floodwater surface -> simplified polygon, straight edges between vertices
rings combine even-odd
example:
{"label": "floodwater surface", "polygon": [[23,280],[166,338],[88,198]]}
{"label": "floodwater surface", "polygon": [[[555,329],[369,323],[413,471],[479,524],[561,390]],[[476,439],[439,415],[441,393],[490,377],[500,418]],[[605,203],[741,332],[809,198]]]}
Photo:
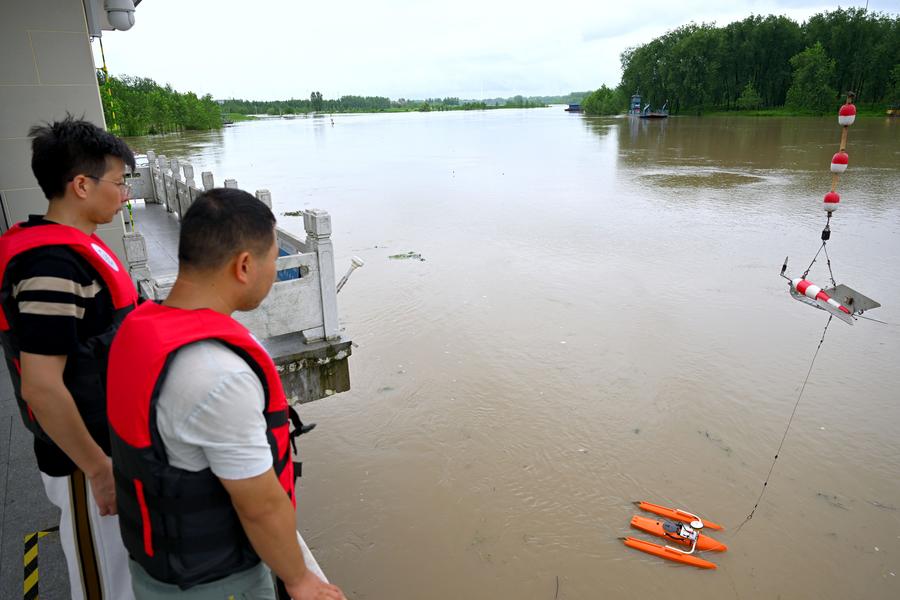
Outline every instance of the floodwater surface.
{"label": "floodwater surface", "polygon": [[[282,213],[314,206],[331,212],[339,277],[354,254],[365,260],[338,297],[341,322],[354,341],[350,392],[303,406],[302,415],[320,426],[304,440],[298,523],[328,576],[356,600],[515,598],[900,598],[900,122],[860,117],[849,135],[850,168],[842,179],[828,252],[835,278],[885,305],[865,315],[891,323],[832,321],[755,518],[735,532],[758,496],[829,316],[791,299],[778,271],[789,255],[788,275],[800,276],[816,253],[825,221],[821,198],[831,187],[828,165],[841,137],[836,118],[674,118],[659,122],[577,116],[553,109],[359,115],[248,122],[218,132],[132,139],[132,145],[192,162],[197,172],[211,170],[220,184],[228,176],[250,191],[269,188],[281,226],[302,235],[302,220]],[[708,553],[720,569],[703,572],[628,549],[617,538],[634,533],[627,527],[638,499],[690,510],[726,526],[712,535],[729,546],[725,554]],[[824,287],[829,283],[828,266],[819,259],[808,277]],[[412,251],[423,260],[390,259]]]}

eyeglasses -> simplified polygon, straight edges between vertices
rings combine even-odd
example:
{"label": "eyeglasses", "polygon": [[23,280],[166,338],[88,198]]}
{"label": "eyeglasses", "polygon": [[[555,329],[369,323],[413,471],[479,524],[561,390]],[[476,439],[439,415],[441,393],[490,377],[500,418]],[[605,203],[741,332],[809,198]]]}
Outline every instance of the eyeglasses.
{"label": "eyeglasses", "polygon": [[126,183],[113,181],[90,175],[84,175],[87,177],[96,181],[101,182],[106,182],[111,183],[117,186],[121,195],[128,197],[130,197],[132,190],[132,186]]}

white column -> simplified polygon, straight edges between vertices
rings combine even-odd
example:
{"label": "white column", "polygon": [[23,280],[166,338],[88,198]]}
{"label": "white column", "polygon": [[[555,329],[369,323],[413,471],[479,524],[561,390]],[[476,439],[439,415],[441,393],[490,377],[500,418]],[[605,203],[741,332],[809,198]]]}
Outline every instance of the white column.
{"label": "white column", "polygon": [[186,191],[185,198],[183,203],[185,212],[185,214],[192,204],[196,196],[196,193],[194,177],[194,167],[188,163],[182,166],[184,174]]}
{"label": "white column", "polygon": [[214,180],[212,172],[206,171],[201,173],[202,184],[204,190],[209,190],[215,187]]}
{"label": "white column", "polygon": [[263,202],[271,211],[272,207],[271,194],[269,190],[263,189],[256,191],[256,198]]}
{"label": "white column", "polygon": [[148,150],[147,153],[148,162],[150,169],[150,181],[149,185],[151,197],[149,198],[145,198],[145,203],[149,201],[151,203],[158,203],[159,199],[158,170],[156,153],[152,150]]}
{"label": "white column", "polygon": [[337,314],[337,296],[335,279],[334,252],[330,236],[332,232],[330,216],[326,211],[315,209],[304,211],[304,225],[307,235],[307,249],[317,253],[322,305],[324,334],[326,340],[335,340],[340,338]]}
{"label": "white column", "polygon": [[194,175],[194,169],[191,164],[187,163],[182,168],[184,173],[185,183],[189,186],[195,186]]}
{"label": "white column", "polygon": [[170,212],[175,212],[177,215],[178,209],[177,184],[178,178],[178,163],[177,159],[170,159],[166,165],[167,169],[164,173],[166,191],[167,209]]}
{"label": "white column", "polygon": [[168,201],[166,184],[165,179],[165,174],[168,163],[166,156],[161,154],[159,155],[157,160],[156,177],[155,181],[158,183],[157,190],[157,199],[160,204],[167,208],[168,208]]}
{"label": "white column", "polygon": [[132,279],[136,286],[139,286],[141,281],[148,281],[152,280],[152,275],[148,265],[147,249],[145,240],[140,232],[129,232],[124,234],[123,238],[125,254],[125,261]]}

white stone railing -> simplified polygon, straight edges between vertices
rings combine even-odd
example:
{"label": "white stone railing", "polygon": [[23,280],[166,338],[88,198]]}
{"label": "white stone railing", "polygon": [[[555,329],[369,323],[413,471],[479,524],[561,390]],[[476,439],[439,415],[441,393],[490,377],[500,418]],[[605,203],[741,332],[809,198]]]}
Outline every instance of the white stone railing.
{"label": "white stone railing", "polygon": [[[257,337],[263,339],[299,331],[306,342],[340,340],[337,311],[337,295],[330,214],[322,210],[311,209],[303,211],[306,240],[301,239],[280,228],[276,228],[278,245],[283,255],[277,259],[277,270],[298,269],[300,277],[276,282],[267,298],[256,310],[236,315]],[[130,177],[134,198],[144,198],[145,203],[161,205],[180,219],[201,192],[216,187],[212,172],[201,172],[202,189],[195,186],[193,166],[149,151],[147,155],[147,165],[138,167]],[[140,232],[125,233],[125,251],[132,277],[145,294],[158,300],[165,298],[174,278],[155,278],[147,265],[146,245]],[[257,190],[256,197],[271,207],[271,193],[267,190]],[[224,187],[238,188],[235,179],[225,179]]]}

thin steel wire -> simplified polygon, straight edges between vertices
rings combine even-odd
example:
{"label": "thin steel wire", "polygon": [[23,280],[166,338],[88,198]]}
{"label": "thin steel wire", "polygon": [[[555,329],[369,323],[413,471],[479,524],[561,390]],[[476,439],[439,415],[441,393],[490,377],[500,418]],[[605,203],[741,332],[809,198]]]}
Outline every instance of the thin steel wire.
{"label": "thin steel wire", "polygon": [[765,480],[758,498],[753,508],[741,524],[736,528],[735,533],[738,533],[745,524],[751,520],[761,501],[765,492],[775,466],[790,429],[793,420],[796,413],[812,371],[819,351],[823,343],[829,326],[833,317],[830,315],[811,362],[807,373],[789,419],[782,438],[775,455]]}
{"label": "thin steel wire", "polygon": [[803,274],[802,278],[805,279],[816,261],[823,248],[825,248],[825,243],[823,240],[822,244],[809,265]]}

